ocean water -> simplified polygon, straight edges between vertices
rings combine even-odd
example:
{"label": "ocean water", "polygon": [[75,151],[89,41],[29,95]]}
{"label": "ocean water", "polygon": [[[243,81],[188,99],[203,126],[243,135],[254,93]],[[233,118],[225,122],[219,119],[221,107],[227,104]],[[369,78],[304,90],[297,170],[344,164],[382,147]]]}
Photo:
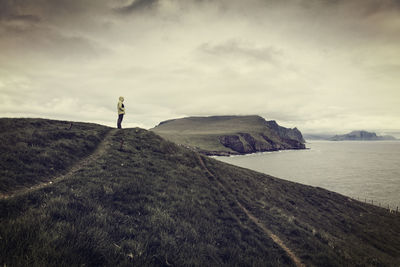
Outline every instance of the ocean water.
{"label": "ocean water", "polygon": [[328,141],[309,141],[307,145],[308,150],[292,150],[258,153],[242,156],[220,157],[214,157],[221,161],[262,172],[273,176],[300,183],[324,188],[357,199],[378,205],[395,209],[400,206],[400,141],[340,141],[336,142]]}

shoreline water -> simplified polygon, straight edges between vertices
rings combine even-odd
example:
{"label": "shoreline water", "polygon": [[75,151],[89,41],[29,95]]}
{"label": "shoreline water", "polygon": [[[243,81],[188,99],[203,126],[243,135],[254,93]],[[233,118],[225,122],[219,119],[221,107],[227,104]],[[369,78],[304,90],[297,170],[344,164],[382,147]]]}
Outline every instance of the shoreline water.
{"label": "shoreline water", "polygon": [[299,150],[286,150],[270,152],[262,152],[244,155],[235,155],[227,157],[212,157],[218,160],[264,173],[287,180],[327,189],[347,196],[351,198],[386,208],[395,208],[400,206],[400,165],[396,162],[400,162],[400,141],[337,141],[313,140],[307,143],[309,149]]}

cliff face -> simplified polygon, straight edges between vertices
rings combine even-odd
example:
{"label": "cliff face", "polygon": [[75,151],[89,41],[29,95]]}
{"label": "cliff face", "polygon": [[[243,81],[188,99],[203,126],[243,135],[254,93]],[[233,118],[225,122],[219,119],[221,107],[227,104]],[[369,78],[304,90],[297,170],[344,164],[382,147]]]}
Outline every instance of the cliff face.
{"label": "cliff face", "polygon": [[291,129],[280,126],[274,121],[267,121],[263,118],[259,116],[215,116],[213,117],[197,117],[169,120],[161,123],[152,130],[164,137],[173,141],[179,143],[193,147],[205,154],[210,155],[245,154],[258,152],[284,150],[285,149],[305,149],[304,139],[300,131],[296,128]]}
{"label": "cliff face", "polygon": [[291,129],[280,126],[276,123],[277,122],[273,120],[271,121],[267,121],[266,124],[272,129],[276,132],[277,132],[280,137],[284,139],[295,140],[301,143],[305,143],[305,141],[303,137],[301,132],[296,128]]}
{"label": "cliff face", "polygon": [[[237,135],[219,136],[219,140],[221,144],[241,154],[252,153],[259,151],[268,151],[277,150],[277,147],[266,136],[264,140],[255,139],[251,134],[247,133],[240,133]],[[260,136],[263,137],[265,136]]]}
{"label": "cliff face", "polygon": [[292,139],[288,137],[283,137],[278,141],[273,141],[267,136],[262,133],[239,133],[236,135],[224,135],[219,137],[220,143],[225,146],[240,154],[245,154],[258,152],[273,151],[288,149],[305,149],[305,144],[295,139]]}

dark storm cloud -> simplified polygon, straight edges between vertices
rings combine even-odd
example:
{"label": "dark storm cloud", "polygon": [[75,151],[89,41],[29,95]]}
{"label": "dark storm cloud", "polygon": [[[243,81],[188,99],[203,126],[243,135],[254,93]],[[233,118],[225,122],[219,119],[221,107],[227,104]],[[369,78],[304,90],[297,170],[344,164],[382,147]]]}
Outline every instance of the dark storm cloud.
{"label": "dark storm cloud", "polygon": [[159,0],[134,0],[132,3],[126,6],[118,8],[117,11],[120,13],[124,14],[128,14],[133,12],[138,11],[145,9],[148,9],[153,7],[157,4]]}
{"label": "dark storm cloud", "polygon": [[302,6],[310,8],[310,7],[323,6],[328,7],[332,7],[345,4],[351,4],[358,5],[359,9],[363,9],[367,7],[371,10],[377,10],[389,8],[400,8],[400,0],[293,0],[284,2],[283,4],[297,3]]}
{"label": "dark storm cloud", "polygon": [[32,20],[42,19],[46,18],[47,22],[50,23],[55,20],[71,20],[78,17],[85,17],[86,21],[92,19],[90,15],[98,15],[103,14],[108,11],[110,14],[112,11],[112,4],[116,5],[110,1],[102,0],[25,0],[0,0],[0,19],[5,19],[14,18]]}
{"label": "dark storm cloud", "polygon": [[39,16],[32,14],[29,13],[29,11],[23,9],[25,5],[23,1],[22,1],[1,0],[3,1],[0,1],[0,20],[16,20],[32,22],[36,22],[40,21],[40,20]]}
{"label": "dark storm cloud", "polygon": [[[127,0],[123,1],[91,0],[0,0],[0,19],[15,17],[19,17],[19,19],[26,19],[57,16],[71,18],[87,14],[95,14],[107,12],[111,12],[116,10],[120,13],[127,14],[156,7],[160,0],[132,0],[126,5]],[[310,9],[325,11],[325,9],[333,10],[338,7],[343,6],[349,9],[349,13],[358,13],[367,16],[380,12],[395,10],[400,10],[400,0],[289,0],[285,1],[257,0],[242,1],[236,0],[219,0],[215,1],[207,0],[173,0],[174,4],[183,6],[189,3],[194,6],[205,4],[212,6],[218,6],[223,9],[231,10],[235,10],[239,12],[246,11],[255,11],[261,7],[269,7],[273,6],[286,7],[295,6]],[[162,0],[167,2],[169,0]]]}
{"label": "dark storm cloud", "polygon": [[93,57],[104,52],[104,48],[99,43],[93,35],[93,32],[103,30],[104,23],[101,19],[107,19],[107,14],[112,14],[113,10],[106,0],[56,0],[0,0],[0,49],[4,51],[10,56],[14,55],[15,58],[38,59],[38,58],[54,60],[55,59],[85,59]]}
{"label": "dark storm cloud", "polygon": [[3,0],[5,1],[0,1],[0,19],[4,19],[9,17],[13,12],[13,6],[11,1]]}
{"label": "dark storm cloud", "polygon": [[377,14],[391,12],[400,12],[400,1],[398,0],[357,0],[349,1],[341,0],[340,3],[343,6],[351,8],[351,13],[358,14],[362,17],[369,17]]}
{"label": "dark storm cloud", "polygon": [[41,20],[41,18],[37,16],[33,15],[12,15],[14,16],[9,16],[8,19],[13,20],[17,20],[29,22],[34,23],[40,22]]}
{"label": "dark storm cloud", "polygon": [[58,30],[31,24],[25,21],[24,23],[13,23],[0,27],[0,46],[3,52],[10,56],[14,53],[14,58],[19,58],[27,62],[31,60],[35,61],[40,59],[53,61],[66,60],[84,60],[95,57],[105,52],[106,49],[95,41],[81,34],[69,34]]}

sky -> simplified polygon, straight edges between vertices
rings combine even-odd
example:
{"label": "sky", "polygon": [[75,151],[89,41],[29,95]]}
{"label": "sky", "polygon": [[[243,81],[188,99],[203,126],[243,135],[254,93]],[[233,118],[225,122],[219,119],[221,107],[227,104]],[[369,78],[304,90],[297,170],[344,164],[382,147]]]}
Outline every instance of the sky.
{"label": "sky", "polygon": [[232,115],[259,115],[268,120],[276,120],[281,126],[298,128],[304,133],[343,133],[353,130],[373,130],[379,133],[400,131],[400,0],[145,0],[0,0],[0,117],[34,117],[99,123],[115,127],[117,118],[117,104],[119,96],[124,96],[126,109],[123,127],[136,127],[151,128],[164,120],[189,116]]}

